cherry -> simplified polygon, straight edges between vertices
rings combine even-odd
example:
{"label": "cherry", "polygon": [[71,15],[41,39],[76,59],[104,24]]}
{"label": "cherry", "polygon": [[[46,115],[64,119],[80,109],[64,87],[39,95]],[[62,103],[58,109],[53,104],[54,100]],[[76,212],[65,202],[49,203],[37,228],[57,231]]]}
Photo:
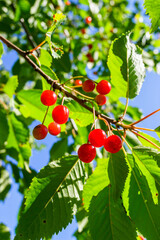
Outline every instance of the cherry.
{"label": "cherry", "polygon": [[45,138],[48,132],[48,130],[46,126],[42,124],[40,124],[36,126],[33,130],[33,135],[35,139],[40,140]]}
{"label": "cherry", "polygon": [[92,49],[93,45],[91,44],[89,44],[88,47],[90,49]]}
{"label": "cherry", "polygon": [[48,130],[50,134],[55,136],[58,135],[61,131],[61,126],[55,122],[51,122],[48,127]]}
{"label": "cherry", "polygon": [[92,19],[89,15],[88,17],[86,17],[85,21],[88,25],[89,24],[92,22]]}
{"label": "cherry", "polygon": [[104,80],[101,80],[97,85],[96,89],[98,93],[104,95],[108,94],[111,90],[111,85],[108,81]]}
{"label": "cherry", "polygon": [[90,144],[86,143],[88,144],[85,144],[81,145],[78,151],[78,155],[80,160],[86,163],[88,163],[92,161],[96,156],[96,151],[95,147]]}
{"label": "cherry", "polygon": [[107,138],[106,139],[104,145],[104,147],[108,152],[113,153],[117,153],[122,147],[122,141],[120,137],[116,135],[112,135]]}
{"label": "cherry", "polygon": [[84,34],[86,33],[86,31],[83,27],[83,29],[81,29],[81,33]]}
{"label": "cherry", "polygon": [[47,105],[45,106],[50,106],[55,104],[57,100],[57,96],[54,91],[48,90],[46,90],[42,92],[41,96],[41,100],[42,104]]}
{"label": "cherry", "polygon": [[71,2],[70,1],[66,1],[65,3],[67,6],[71,5]]}
{"label": "cherry", "polygon": [[82,81],[80,79],[76,79],[74,83],[76,86],[81,86],[82,85]]}
{"label": "cherry", "polygon": [[96,103],[101,106],[105,104],[107,100],[106,96],[104,95],[100,95],[102,94],[98,95],[95,97],[95,99]]}
{"label": "cherry", "polygon": [[101,147],[103,146],[106,139],[106,135],[104,131],[100,129],[96,129],[92,130],[89,134],[88,139],[91,144],[95,147]]}
{"label": "cherry", "polygon": [[95,83],[91,80],[88,80],[84,81],[82,85],[82,89],[86,92],[92,92],[93,91],[95,87]]}
{"label": "cherry", "polygon": [[68,120],[69,114],[69,110],[66,106],[60,105],[59,105],[55,107],[52,112],[52,117],[55,122],[59,124],[63,124],[67,122]]}

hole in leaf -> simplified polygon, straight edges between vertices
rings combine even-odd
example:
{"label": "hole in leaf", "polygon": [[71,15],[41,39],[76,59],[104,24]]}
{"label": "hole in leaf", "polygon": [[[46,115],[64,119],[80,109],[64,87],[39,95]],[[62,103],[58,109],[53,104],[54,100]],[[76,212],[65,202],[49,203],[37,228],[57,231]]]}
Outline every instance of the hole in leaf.
{"label": "hole in leaf", "polygon": [[43,220],[44,225],[46,222],[46,220]]}

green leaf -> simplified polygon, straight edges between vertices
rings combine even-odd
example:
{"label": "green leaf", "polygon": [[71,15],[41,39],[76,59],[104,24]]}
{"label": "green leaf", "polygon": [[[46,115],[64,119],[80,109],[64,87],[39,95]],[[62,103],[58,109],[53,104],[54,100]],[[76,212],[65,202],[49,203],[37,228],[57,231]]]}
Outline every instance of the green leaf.
{"label": "green leaf", "polygon": [[46,74],[54,80],[59,80],[57,76],[53,70],[49,67],[44,65],[41,66],[42,72],[43,70],[45,74]]}
{"label": "green leaf", "polygon": [[[43,121],[44,115],[46,111],[47,107],[42,104],[40,100],[40,98],[42,91],[40,90],[23,90],[17,93],[17,97],[22,104],[23,104],[20,108],[20,110],[24,117],[32,117],[32,118],[40,121],[41,122]],[[53,121],[51,113],[52,111],[50,107],[45,121],[45,125],[47,125]]]}
{"label": "green leaf", "polygon": [[152,26],[151,28],[151,32],[153,32],[157,30],[157,29],[160,25],[160,4],[159,0],[155,1],[153,0],[145,0],[144,4],[146,11],[147,15],[148,13],[151,19]]}
{"label": "green leaf", "polygon": [[44,49],[41,49],[41,54],[39,60],[41,64],[42,65],[46,65],[44,66],[50,67],[52,62],[52,57],[49,53],[49,52]]}
{"label": "green leaf", "polygon": [[[14,157],[18,162],[18,166],[22,168],[27,167],[25,163],[26,162],[28,162],[29,158],[31,155],[31,148],[28,142],[29,138],[29,131],[26,125],[21,121],[13,114],[10,114],[8,117],[9,130],[9,134],[7,142],[7,152],[8,152],[10,156]],[[12,148],[13,148],[16,150],[17,154],[13,156],[12,155]]]}
{"label": "green leaf", "polygon": [[1,58],[3,54],[3,45],[1,41],[0,43],[0,64],[1,66],[2,62]]}
{"label": "green leaf", "polygon": [[158,196],[156,195],[158,191],[156,185],[157,183],[160,187],[160,164],[158,160],[159,158],[160,160],[160,152],[159,152],[156,150],[148,147],[138,146],[139,147],[134,147],[133,150],[132,150],[137,164],[144,176],[145,176],[149,186],[150,190],[152,194],[153,200],[155,204],[158,204]]}
{"label": "green leaf", "polygon": [[18,86],[18,77],[17,76],[14,76],[10,77],[3,89],[6,94],[11,98],[15,92],[15,91]]}
{"label": "green leaf", "polygon": [[7,139],[9,133],[9,129],[8,122],[6,116],[6,115],[0,108],[0,129],[1,133],[0,142],[0,149],[3,148],[4,144]]}
{"label": "green leaf", "polygon": [[133,223],[125,213],[122,203],[120,199],[115,203],[115,202],[112,197],[111,189],[110,185],[109,187],[104,188],[97,196],[92,199],[89,210],[89,224],[90,230],[93,240],[100,240],[98,239],[105,240],[125,240],[123,239],[131,240],[135,240],[136,238],[136,229]]}
{"label": "green leaf", "polygon": [[[160,147],[160,142],[153,137],[145,133],[141,132],[140,135],[141,135],[154,143],[158,146]],[[149,147],[157,149],[157,147],[151,144],[151,143],[140,137],[138,137],[139,141],[141,142],[143,146]]]}
{"label": "green leaf", "polygon": [[26,240],[30,239],[31,240],[40,239],[44,237],[51,237],[55,233],[57,233],[67,226],[71,222],[77,207],[77,204],[80,202],[84,179],[84,170],[83,163],[79,161],[77,156],[68,156],[52,162],[47,165],[44,169],[42,169],[34,179],[26,196],[25,210],[20,219],[15,240],[20,240],[18,239]]}
{"label": "green leaf", "polygon": [[156,128],[155,127],[155,132],[156,132],[159,138],[160,138],[160,126]]}
{"label": "green leaf", "polygon": [[114,87],[112,90],[112,94],[116,94],[119,97],[128,97],[132,99],[138,95],[142,86],[143,80],[144,82],[145,73],[145,69],[142,58],[142,51],[139,47],[132,43],[131,43],[129,38],[131,34],[122,34],[122,36],[117,39],[113,41],[109,51],[108,62],[108,66],[111,73],[111,80]]}
{"label": "green leaf", "polygon": [[50,151],[50,160],[55,160],[59,158],[65,154],[63,153],[66,153],[68,149],[68,143],[67,138],[62,138],[61,140],[56,142],[52,147]]}
{"label": "green leaf", "polygon": [[7,240],[11,239],[10,238],[10,232],[8,227],[2,223],[0,223],[0,239]]}
{"label": "green leaf", "polygon": [[65,52],[64,53],[60,59],[54,59],[53,64],[53,66],[56,70],[57,73],[59,71],[68,72],[66,73],[70,72],[71,68],[71,63],[69,55],[69,53]]}
{"label": "green leaf", "polygon": [[1,189],[0,194],[0,200],[1,200],[5,201],[3,200],[7,197],[6,196],[8,193],[11,187],[11,181],[9,177],[9,174],[7,170],[1,166],[0,167],[0,177],[1,175],[0,180],[0,191]]}
{"label": "green leaf", "polygon": [[108,169],[108,171],[111,187],[112,185],[113,197],[116,201],[117,200],[119,199],[121,195],[124,188],[124,186],[128,173],[128,167],[125,158],[125,156],[122,150],[121,149],[118,153],[112,154],[110,155]]}
{"label": "green leaf", "polygon": [[[160,239],[160,227],[159,223],[160,209],[160,204],[156,205],[154,204],[146,178],[137,167],[137,165],[132,155],[128,153],[127,158],[127,160],[129,163],[132,169],[132,173],[130,178],[128,194],[128,209],[125,209],[128,211],[131,218],[135,223],[136,226],[141,233],[149,240],[157,239],[158,240]],[[159,185],[157,185],[158,191],[160,190]]]}
{"label": "green leaf", "polygon": [[105,188],[105,187],[109,185],[110,181],[109,182],[108,171],[108,159],[99,159],[98,161],[98,165],[93,173],[89,178],[84,186],[83,194],[84,202],[84,206],[86,210],[88,210],[90,202],[93,196],[97,196],[99,192]]}
{"label": "green leaf", "polygon": [[79,127],[84,127],[89,125],[89,124],[93,123],[94,119],[93,118],[93,113],[92,113],[86,109],[81,106],[80,104],[73,100],[68,100],[67,102],[66,100],[64,105],[66,105],[69,109],[69,117],[73,119],[77,125],[81,126]]}

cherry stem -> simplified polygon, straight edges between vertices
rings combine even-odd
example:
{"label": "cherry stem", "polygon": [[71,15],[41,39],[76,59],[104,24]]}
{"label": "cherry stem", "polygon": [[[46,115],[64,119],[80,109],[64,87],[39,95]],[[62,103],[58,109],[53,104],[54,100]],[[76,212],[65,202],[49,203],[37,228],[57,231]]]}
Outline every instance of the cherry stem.
{"label": "cherry stem", "polygon": [[[132,148],[128,143],[125,138],[126,132],[125,135],[122,135],[118,129],[117,130],[119,133],[122,139],[122,143],[125,142],[129,149],[132,150]],[[122,147],[123,149],[125,148],[123,147]]]}
{"label": "cherry stem", "polygon": [[44,122],[48,113],[49,107],[48,105],[43,121],[42,120],[42,124],[44,124]]}
{"label": "cherry stem", "polygon": [[89,97],[79,92],[74,89],[70,88],[72,87],[64,86],[65,87],[69,89],[82,96],[86,98],[94,100],[93,99],[95,98]]}
{"label": "cherry stem", "polygon": [[38,58],[32,53],[31,54],[36,60],[39,66],[41,66],[41,64]]}
{"label": "cherry stem", "polygon": [[160,150],[160,147],[154,143],[150,140],[140,134],[133,130],[129,130],[132,132],[136,135],[142,138],[147,141],[154,146]]}
{"label": "cherry stem", "polygon": [[141,127],[133,126],[133,130],[136,129],[144,130],[147,131],[151,131],[155,132],[155,130],[154,129],[150,129]]}
{"label": "cherry stem", "polygon": [[64,96],[63,96],[61,104],[62,106],[64,103]]}
{"label": "cherry stem", "polygon": [[160,111],[160,109],[157,109],[157,110],[153,112],[141,119],[135,122],[130,124],[130,126],[132,126],[142,121],[151,116],[159,111]]}
{"label": "cherry stem", "polygon": [[30,50],[26,51],[26,53],[31,54],[32,53],[41,47],[46,41],[45,39],[44,41],[43,41],[36,47]]}
{"label": "cherry stem", "polygon": [[109,133],[109,137],[112,133],[110,126],[110,125],[107,120],[102,117],[99,115],[98,114],[98,119],[99,119],[103,120],[106,125],[108,127]]}
{"label": "cherry stem", "polygon": [[129,100],[129,98],[127,98],[126,101],[126,103],[123,115],[120,117],[120,121],[122,122],[126,114],[128,106]]}

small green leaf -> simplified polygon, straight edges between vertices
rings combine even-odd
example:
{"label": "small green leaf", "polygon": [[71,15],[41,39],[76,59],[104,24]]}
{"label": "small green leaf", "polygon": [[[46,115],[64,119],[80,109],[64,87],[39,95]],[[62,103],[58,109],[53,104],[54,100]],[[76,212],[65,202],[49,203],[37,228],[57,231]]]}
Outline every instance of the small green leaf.
{"label": "small green leaf", "polygon": [[132,99],[138,95],[142,86],[143,80],[144,82],[145,73],[145,69],[142,58],[142,50],[134,44],[129,41],[130,34],[122,34],[122,36],[117,39],[113,41],[109,51],[108,62],[108,66],[111,73],[111,82],[113,85],[112,94],[114,94],[119,97],[128,97]]}
{"label": "small green leaf", "polygon": [[[19,100],[23,105],[20,106],[20,110],[24,117],[32,117],[32,118],[40,121],[41,123],[44,117],[44,114],[47,108],[47,107],[42,104],[40,100],[40,95],[41,97],[42,90],[21,90],[21,91],[17,93],[17,97]],[[52,113],[52,109],[50,108],[49,107],[49,111],[46,118],[45,123],[46,126],[53,121],[51,111]]]}
{"label": "small green leaf", "polygon": [[3,89],[6,94],[11,98],[15,92],[15,91],[18,86],[18,77],[17,76],[14,76],[10,77]]}
{"label": "small green leaf", "polygon": [[79,104],[75,101],[73,100],[68,100],[67,102],[66,100],[64,105],[66,105],[69,109],[69,117],[73,119],[75,122],[75,123],[81,127],[87,126],[92,123],[93,123],[93,113],[92,113],[86,109],[85,109]]}
{"label": "small green leaf", "polygon": [[126,214],[122,205],[122,203],[120,199],[115,203],[115,202],[112,197],[112,191],[110,186],[105,188],[104,188],[97,196],[92,199],[89,210],[89,224],[90,230],[93,240],[125,240],[123,239],[131,240],[135,240],[136,238],[136,229],[134,224],[131,220]]}
{"label": "small green leaf", "polygon": [[7,170],[1,166],[0,167],[0,177],[1,175],[0,180],[0,200],[1,200],[5,201],[3,200],[7,197],[6,196],[8,193],[11,187],[11,181],[9,177],[9,174]]}
{"label": "small green leaf", "polygon": [[55,161],[50,162],[45,168],[41,170],[38,174],[33,180],[29,190],[26,196],[26,206],[24,212],[21,217],[17,229],[17,234],[15,240],[23,239],[24,240],[30,239],[31,240],[39,240],[44,237],[49,238],[55,233],[57,233],[67,226],[71,222],[77,207],[77,204],[80,202],[82,189],[83,189],[84,177],[84,170],[83,163],[79,161],[77,156],[67,156]]}
{"label": "small green leaf", "polygon": [[44,73],[48,75],[50,78],[51,76],[51,79],[55,80],[59,80],[57,76],[53,70],[49,67],[44,65],[41,66],[42,71],[44,71]]}
{"label": "small green leaf", "polygon": [[156,128],[155,127],[155,132],[156,132],[159,138],[160,138],[160,126]]}
{"label": "small green leaf", "polygon": [[[26,163],[24,162],[28,162],[31,155],[31,148],[28,142],[29,136],[29,130],[25,124],[17,118],[14,114],[10,114],[8,117],[9,129],[9,134],[7,142],[7,153],[13,157],[12,153],[13,155],[14,153],[14,157],[18,162],[18,166],[22,168],[27,167]],[[15,156],[15,152],[11,149],[13,148],[16,150],[17,154]]]}
{"label": "small green leaf", "polygon": [[10,238],[10,232],[8,227],[2,223],[0,223],[0,239],[5,240],[9,240]]}
{"label": "small green leaf", "polygon": [[44,49],[41,49],[41,54],[39,60],[41,64],[42,65],[46,65],[44,66],[50,67],[52,62],[52,57],[49,53],[49,52]]}
{"label": "small green leaf", "polygon": [[157,29],[160,25],[160,4],[159,0],[156,1],[152,0],[145,0],[144,5],[146,9],[146,13],[149,14],[149,15],[151,19],[152,26],[151,28],[151,32],[153,32],[157,30]]}
{"label": "small green leaf", "polygon": [[84,206],[86,210],[88,210],[90,203],[91,200],[93,196],[97,196],[99,192],[105,188],[105,187],[109,185],[110,181],[109,182],[108,171],[108,159],[99,159],[98,161],[98,165],[93,173],[89,178],[84,186],[83,194],[84,202]]}

